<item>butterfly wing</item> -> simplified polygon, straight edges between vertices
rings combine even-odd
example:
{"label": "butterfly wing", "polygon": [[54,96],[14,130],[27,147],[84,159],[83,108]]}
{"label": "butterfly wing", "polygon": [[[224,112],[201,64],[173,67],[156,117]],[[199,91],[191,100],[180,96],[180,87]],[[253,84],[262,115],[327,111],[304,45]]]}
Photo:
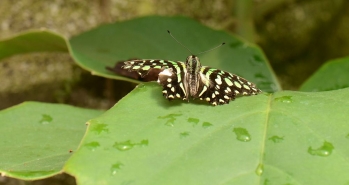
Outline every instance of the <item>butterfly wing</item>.
{"label": "butterfly wing", "polygon": [[127,69],[130,71],[135,71],[144,78],[149,72],[149,70],[156,69],[160,69],[161,71],[158,77],[158,83],[163,86],[163,94],[167,99],[171,100],[175,98],[183,99],[184,100],[188,99],[187,91],[185,88],[183,81],[185,78],[186,72],[186,68],[184,63],[179,61],[178,62],[166,60],[152,60],[132,60],[124,62],[125,66],[122,66],[123,69]]}
{"label": "butterfly wing", "polygon": [[200,78],[202,82],[198,89],[198,93],[196,97],[209,102],[213,105],[225,104],[229,103],[230,100],[234,100],[237,95],[254,95],[262,92],[260,89],[256,88],[255,84],[252,83],[243,78],[225,71],[220,70],[204,66],[202,66],[200,72]]}

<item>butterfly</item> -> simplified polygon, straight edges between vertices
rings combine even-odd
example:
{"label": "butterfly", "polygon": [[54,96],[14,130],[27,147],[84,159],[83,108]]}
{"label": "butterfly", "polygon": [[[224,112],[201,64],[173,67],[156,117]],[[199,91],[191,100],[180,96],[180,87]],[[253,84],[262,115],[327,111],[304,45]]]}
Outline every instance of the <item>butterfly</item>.
{"label": "butterfly", "polygon": [[205,66],[202,66],[198,57],[194,55],[187,56],[186,62],[154,59],[140,59],[125,61],[122,68],[131,71],[135,71],[142,77],[146,76],[152,69],[160,70],[157,81],[163,87],[162,94],[169,100],[180,99],[189,101],[190,98],[197,98],[206,101],[215,106],[217,105],[228,104],[230,100],[234,100],[237,95],[255,95],[263,91],[256,87],[256,85],[243,78],[225,71]]}

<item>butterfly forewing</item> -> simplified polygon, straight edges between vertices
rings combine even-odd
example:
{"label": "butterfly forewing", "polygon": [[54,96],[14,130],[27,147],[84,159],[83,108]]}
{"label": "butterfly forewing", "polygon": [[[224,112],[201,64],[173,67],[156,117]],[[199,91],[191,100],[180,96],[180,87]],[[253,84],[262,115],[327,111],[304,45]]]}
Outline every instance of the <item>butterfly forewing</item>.
{"label": "butterfly forewing", "polygon": [[201,99],[209,102],[213,105],[217,105],[229,103],[230,100],[234,100],[236,95],[252,95],[261,92],[261,90],[257,89],[253,83],[249,82],[243,78],[233,74],[220,70],[208,67],[202,66],[200,73],[202,83],[199,87],[197,97]]}
{"label": "butterfly forewing", "polygon": [[149,60],[134,60],[126,61],[124,66],[121,68],[127,69],[130,71],[137,71],[142,77],[148,74],[149,70],[154,69],[161,69],[158,78],[158,83],[164,87],[162,92],[165,97],[170,100],[177,98],[185,100],[188,99],[184,84],[186,70],[184,62],[178,62],[166,60],[153,60],[147,59]]}

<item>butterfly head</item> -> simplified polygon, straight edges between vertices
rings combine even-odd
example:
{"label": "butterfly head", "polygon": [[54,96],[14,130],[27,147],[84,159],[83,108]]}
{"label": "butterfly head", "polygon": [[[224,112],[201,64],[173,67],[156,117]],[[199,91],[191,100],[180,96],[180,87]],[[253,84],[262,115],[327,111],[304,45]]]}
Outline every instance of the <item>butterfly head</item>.
{"label": "butterfly head", "polygon": [[199,72],[200,68],[201,68],[201,64],[199,59],[198,57],[194,55],[191,55],[187,57],[186,62],[186,66],[188,71],[193,73],[195,72]]}

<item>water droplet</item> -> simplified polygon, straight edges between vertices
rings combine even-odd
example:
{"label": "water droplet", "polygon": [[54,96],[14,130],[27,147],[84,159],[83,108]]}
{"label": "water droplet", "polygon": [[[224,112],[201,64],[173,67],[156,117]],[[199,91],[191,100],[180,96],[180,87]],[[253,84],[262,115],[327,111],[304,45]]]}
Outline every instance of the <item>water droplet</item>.
{"label": "water droplet", "polygon": [[183,115],[181,114],[169,114],[165,116],[160,116],[157,118],[162,119],[167,119],[166,123],[164,124],[167,126],[172,126],[172,127],[174,126],[174,122],[176,119],[176,117]]}
{"label": "water droplet", "polygon": [[265,80],[266,78],[262,73],[258,73],[253,76],[260,82]]}
{"label": "water droplet", "polygon": [[333,151],[334,147],[331,142],[324,141],[323,145],[321,147],[314,149],[311,147],[308,148],[308,152],[309,154],[323,157],[327,157],[327,156],[331,155],[332,151]]}
{"label": "water droplet", "polygon": [[42,117],[40,121],[39,122],[39,123],[44,124],[49,124],[53,119],[50,115],[44,114],[42,114]]}
{"label": "water droplet", "polygon": [[263,173],[264,168],[263,164],[260,163],[257,167],[255,171],[255,173],[259,176],[261,176]]}
{"label": "water droplet", "polygon": [[96,132],[98,134],[102,133],[103,132],[109,133],[109,129],[107,129],[107,124],[93,122],[91,125],[91,131]]}
{"label": "water droplet", "polygon": [[283,139],[284,141],[284,136],[280,137],[281,136],[275,136],[277,135],[270,137],[269,140],[271,140],[275,143],[278,143],[282,141]]}
{"label": "water droplet", "polygon": [[96,149],[97,148],[101,145],[99,143],[94,141],[95,142],[91,142],[84,145],[85,146],[92,151],[95,151]]}
{"label": "water droplet", "polygon": [[254,55],[253,58],[254,60],[260,63],[262,63],[264,60],[260,57],[262,56],[256,55]]}
{"label": "water droplet", "polygon": [[114,142],[116,143],[112,146],[121,151],[124,151],[132,149],[134,147],[134,143],[133,145],[130,140],[126,140],[128,141],[120,142]]}
{"label": "water droplet", "polygon": [[292,100],[292,96],[284,96],[280,97],[274,98],[275,101],[277,101],[285,103],[290,103],[294,100]]}
{"label": "water droplet", "polygon": [[190,123],[193,123],[193,126],[195,126],[199,123],[199,119],[195,118],[188,118],[188,120],[186,120]]}
{"label": "water droplet", "polygon": [[148,140],[142,140],[141,142],[137,143],[133,143],[129,140],[122,142],[115,142],[113,146],[115,148],[121,151],[124,151],[132,149],[135,146],[148,146],[149,142]]}
{"label": "water droplet", "polygon": [[188,132],[183,132],[179,134],[181,135],[180,136],[181,138],[185,138],[185,137],[189,136],[190,133]]}
{"label": "water droplet", "polygon": [[208,122],[203,122],[202,125],[203,128],[209,128],[210,127],[214,125]]}
{"label": "water droplet", "polygon": [[255,55],[249,59],[250,64],[253,66],[261,66],[265,63],[263,63],[264,60],[260,57],[262,56],[256,55]]}
{"label": "water droplet", "polygon": [[119,162],[114,164],[113,164],[110,169],[111,170],[111,174],[114,175],[116,175],[118,171],[122,168],[123,164]]}
{"label": "water droplet", "polygon": [[143,84],[142,83],[138,85],[137,85],[135,90],[139,92],[143,92],[147,91],[147,87]]}
{"label": "water droplet", "polygon": [[243,128],[234,128],[233,131],[236,135],[236,137],[239,141],[248,142],[251,140],[251,137],[247,130]]}
{"label": "water droplet", "polygon": [[235,48],[240,47],[242,46],[242,42],[238,40],[234,40],[236,41],[229,43],[229,45],[231,48]]}
{"label": "water droplet", "polygon": [[138,144],[141,146],[148,146],[148,142],[149,144],[148,140],[143,140]]}
{"label": "water droplet", "polygon": [[270,181],[267,179],[265,179],[263,185],[268,185]]}

